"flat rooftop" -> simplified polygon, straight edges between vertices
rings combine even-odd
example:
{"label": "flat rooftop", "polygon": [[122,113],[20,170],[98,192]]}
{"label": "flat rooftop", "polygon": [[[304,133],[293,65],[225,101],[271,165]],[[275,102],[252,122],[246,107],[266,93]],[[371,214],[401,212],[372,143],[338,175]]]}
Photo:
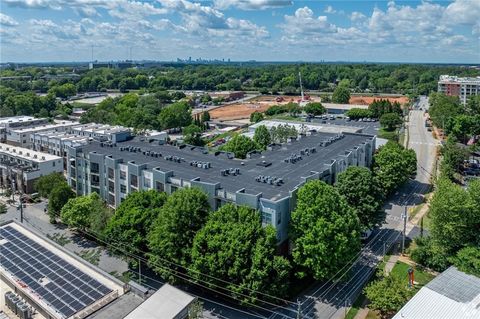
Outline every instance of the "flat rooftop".
{"label": "flat rooftop", "polygon": [[129,314],[124,319],[173,319],[178,318],[178,315],[192,303],[196,298],[168,284],[165,284],[145,301]]}
{"label": "flat rooftop", "polygon": [[[262,197],[275,200],[288,196],[290,191],[303,181],[302,177],[310,176],[312,171],[321,172],[325,169],[324,164],[330,164],[332,160],[337,159],[347,151],[374,138],[372,135],[356,134],[345,133],[342,138],[322,148],[319,143],[334,137],[339,134],[319,133],[314,133],[310,136],[304,136],[300,139],[289,143],[275,146],[275,150],[269,150],[256,155],[250,159],[229,159],[224,152],[217,155],[209,153],[203,148],[190,146],[179,147],[166,144],[162,145],[152,142],[142,141],[138,138],[121,143],[117,143],[115,147],[105,146],[95,140],[81,147],[84,153],[94,152],[110,156],[115,159],[122,159],[125,164],[130,161],[134,161],[137,165],[145,163],[148,169],[157,168],[162,171],[174,171],[174,177],[190,180],[198,177],[201,181],[211,183],[221,183],[222,188],[232,193],[244,188],[247,193],[254,194],[264,193]],[[301,160],[294,163],[286,163],[284,160],[294,154],[299,154],[306,148],[316,148],[316,152],[309,155],[303,155]],[[255,181],[259,175],[283,178],[283,183],[278,186]],[[209,162],[211,167],[206,169],[190,165],[191,161]],[[231,175],[222,176],[221,170],[238,168],[240,173],[235,176]],[[122,149],[129,146],[140,148],[142,152],[131,152]],[[165,159],[169,156],[175,156],[182,159],[180,163]],[[151,157],[143,152],[160,152],[161,157]]]}
{"label": "flat rooftop", "polygon": [[13,129],[12,131],[17,133],[32,132],[43,131],[48,130],[52,130],[56,128],[61,128],[61,127],[78,125],[79,123],[78,122],[68,121],[61,121],[63,122],[59,122],[52,124],[45,124],[26,127],[19,128],[17,129]]}
{"label": "flat rooftop", "polygon": [[12,116],[14,117],[10,117],[0,118],[0,125],[10,123],[22,122],[26,122],[35,120],[39,120],[37,118],[30,116]]}
{"label": "flat rooftop", "polygon": [[129,131],[130,131],[130,128],[125,127],[121,126],[114,126],[106,124],[102,124],[90,123],[73,127],[73,130],[76,131],[89,132],[101,134],[122,132]]}
{"label": "flat rooftop", "polygon": [[447,75],[441,75],[439,81],[441,83],[458,83],[471,84],[475,84],[480,85],[480,76],[476,77],[462,77]]}
{"label": "flat rooftop", "polygon": [[54,155],[46,153],[40,152],[25,148],[10,145],[4,143],[0,143],[0,154],[6,154],[15,157],[36,162],[45,162],[54,160],[58,160],[62,159],[61,157]]}
{"label": "flat rooftop", "polygon": [[55,244],[41,237],[34,232],[15,222],[11,221],[0,225],[0,273],[5,281],[26,296],[51,317],[60,319],[72,317],[82,318],[102,307],[123,294],[123,289],[120,283],[104,274],[86,262],[65,251]]}

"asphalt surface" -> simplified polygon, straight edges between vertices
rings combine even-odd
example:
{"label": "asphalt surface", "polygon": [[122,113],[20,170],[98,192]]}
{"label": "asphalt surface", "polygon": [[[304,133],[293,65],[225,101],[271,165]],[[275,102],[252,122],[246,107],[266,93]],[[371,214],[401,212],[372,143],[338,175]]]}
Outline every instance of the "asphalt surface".
{"label": "asphalt surface", "polygon": [[[299,296],[300,307],[303,318],[333,318],[337,319],[344,318],[348,309],[353,303],[376,269],[378,264],[393,245],[400,245],[403,232],[403,220],[402,216],[409,207],[423,202],[423,195],[430,190],[430,177],[434,168],[435,155],[437,143],[424,126],[424,110],[428,108],[428,101],[427,97],[421,97],[410,113],[407,127],[409,134],[409,140],[408,147],[415,150],[417,157],[417,175],[399,190],[385,205],[386,220],[383,226],[374,232],[355,260],[351,267],[343,267],[329,282],[318,282],[307,289]],[[286,311],[283,307],[275,310],[281,314],[272,314],[269,318],[297,318],[297,308],[293,307]],[[413,237],[419,234],[418,228],[407,222],[406,227],[407,237]]]}

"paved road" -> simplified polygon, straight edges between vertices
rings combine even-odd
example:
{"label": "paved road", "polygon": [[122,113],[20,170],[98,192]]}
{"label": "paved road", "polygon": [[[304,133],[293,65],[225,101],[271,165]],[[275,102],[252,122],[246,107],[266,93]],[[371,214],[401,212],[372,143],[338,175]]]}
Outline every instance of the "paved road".
{"label": "paved road", "polygon": [[[409,121],[407,125],[409,132],[409,148],[414,149],[417,154],[418,171],[415,179],[410,181],[399,190],[385,205],[386,221],[382,228],[378,230],[373,235],[351,267],[350,272],[342,278],[334,275],[334,279],[343,279],[342,281],[324,282],[317,283],[305,291],[300,297],[302,318],[344,318],[347,308],[353,303],[363,287],[375,270],[378,263],[392,245],[399,244],[403,228],[403,222],[402,215],[408,206],[416,205],[423,201],[423,196],[430,188],[430,177],[434,166],[436,142],[424,126],[424,112],[419,108],[428,109],[428,101],[427,97],[421,97],[409,115]],[[277,315],[272,316],[269,318],[296,318],[297,311],[292,307],[291,311],[276,309],[285,316]],[[407,224],[406,231],[407,235],[413,236],[419,232],[414,225]],[[343,274],[348,269],[340,269],[339,274]]]}

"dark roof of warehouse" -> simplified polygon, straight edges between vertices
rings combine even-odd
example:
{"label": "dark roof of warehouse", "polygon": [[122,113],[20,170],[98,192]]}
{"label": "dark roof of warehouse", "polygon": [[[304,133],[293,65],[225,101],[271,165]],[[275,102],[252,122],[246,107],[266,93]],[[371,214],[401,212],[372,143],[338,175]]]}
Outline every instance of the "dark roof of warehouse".
{"label": "dark roof of warehouse", "polygon": [[[166,144],[150,143],[137,138],[132,140],[120,143],[112,147],[106,146],[94,141],[81,147],[85,153],[94,152],[110,156],[115,159],[123,159],[124,164],[133,160],[137,165],[146,164],[149,169],[158,168],[163,171],[174,171],[174,176],[189,180],[199,177],[202,182],[221,183],[222,188],[231,192],[235,192],[243,188],[250,194],[263,193],[263,198],[276,199],[284,197],[302,181],[302,177],[309,176],[311,171],[323,172],[325,164],[329,164],[347,151],[352,149],[373,138],[372,135],[344,133],[342,138],[324,147],[319,146],[320,142],[327,140],[336,136],[336,134],[314,132],[311,136],[302,136],[299,140],[279,146],[244,160],[228,158],[225,153],[217,155],[206,152],[203,148],[187,145],[182,148]],[[306,148],[316,148],[316,152],[293,164],[283,161],[295,153],[299,155]],[[258,182],[254,179],[259,175],[270,176],[284,179],[284,183],[279,186]],[[207,169],[191,166],[190,161],[210,162],[212,167]],[[235,176],[230,175],[222,176],[220,171],[232,168],[238,168],[241,173]],[[139,147],[142,152],[132,152],[120,149],[128,146]],[[153,157],[142,154],[143,151],[152,151],[160,153],[161,157]],[[166,156],[174,156],[184,159],[179,163],[165,159]],[[261,165],[264,161],[271,164],[265,167]]]}

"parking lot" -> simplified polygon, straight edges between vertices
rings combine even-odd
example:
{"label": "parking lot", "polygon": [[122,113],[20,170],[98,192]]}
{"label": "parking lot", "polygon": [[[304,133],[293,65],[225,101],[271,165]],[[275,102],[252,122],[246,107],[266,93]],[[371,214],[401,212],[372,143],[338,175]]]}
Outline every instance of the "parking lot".
{"label": "parking lot", "polygon": [[378,121],[365,122],[363,121],[348,120],[342,117],[331,116],[329,115],[322,117],[316,117],[310,120],[313,122],[327,124],[335,125],[350,126],[357,127],[362,129],[362,133],[374,135],[377,135],[380,125]]}

